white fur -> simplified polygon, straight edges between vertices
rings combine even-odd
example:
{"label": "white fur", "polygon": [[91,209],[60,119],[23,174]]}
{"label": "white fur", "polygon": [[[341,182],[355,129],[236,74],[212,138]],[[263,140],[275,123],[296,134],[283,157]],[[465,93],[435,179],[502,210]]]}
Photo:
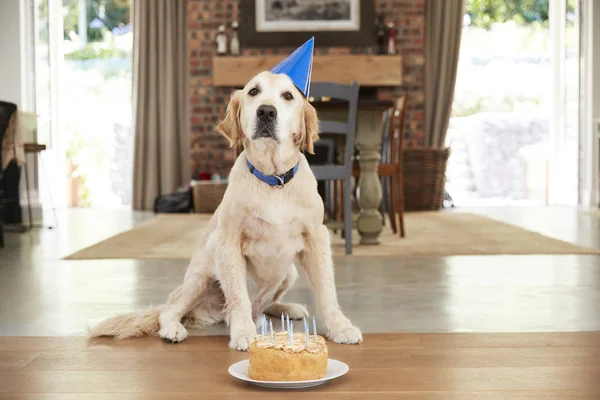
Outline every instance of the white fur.
{"label": "white fur", "polygon": [[[243,143],[245,149],[237,159],[230,173],[229,184],[223,199],[198,243],[181,286],[171,293],[167,304],[158,308],[159,313],[147,313],[150,317],[159,314],[158,334],[169,341],[180,342],[188,336],[184,325],[191,321],[205,325],[225,319],[230,327],[230,348],[246,350],[257,332],[255,321],[264,311],[278,318],[282,312],[293,318],[307,316],[308,312],[303,305],[282,303],[281,298],[298,277],[296,265],[305,271],[315,292],[323,323],[330,339],[339,343],[362,343],[362,334],[342,312],[337,300],[329,232],[323,224],[323,202],[317,191],[317,182],[301,150],[312,151],[312,142],[318,138],[318,124],[316,112],[286,76],[265,72],[258,75],[232,97],[225,120],[219,123],[218,128],[232,143]],[[131,319],[117,316],[102,323],[92,331],[93,335],[127,336],[127,332],[156,333],[155,325],[146,319],[143,326],[131,327]],[[277,108],[277,137],[252,140],[257,108],[263,104],[271,104]],[[246,164],[246,158],[265,174],[282,174],[299,162],[299,168],[295,177],[282,188],[271,187],[251,174]],[[247,92],[258,84],[261,90],[257,96],[249,96]],[[287,100],[281,96],[287,91],[293,92],[294,100]]]}

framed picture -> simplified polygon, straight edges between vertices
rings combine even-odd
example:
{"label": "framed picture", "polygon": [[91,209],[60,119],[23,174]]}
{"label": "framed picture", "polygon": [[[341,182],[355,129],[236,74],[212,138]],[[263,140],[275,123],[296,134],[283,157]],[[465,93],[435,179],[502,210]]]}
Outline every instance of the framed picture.
{"label": "framed picture", "polygon": [[255,9],[255,27],[257,32],[321,31],[360,31],[360,0],[256,0]]}
{"label": "framed picture", "polygon": [[342,46],[363,47],[376,45],[374,0],[239,0],[240,21],[239,30],[240,45],[244,48],[250,48],[297,47],[314,35],[316,47],[329,47]]}

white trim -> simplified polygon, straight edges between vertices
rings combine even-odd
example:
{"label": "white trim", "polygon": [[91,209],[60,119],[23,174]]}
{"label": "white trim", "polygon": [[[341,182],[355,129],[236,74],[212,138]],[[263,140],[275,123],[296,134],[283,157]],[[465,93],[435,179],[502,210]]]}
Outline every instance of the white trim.
{"label": "white trim", "polygon": [[[20,70],[20,83],[21,101],[19,107],[21,112],[35,112],[36,108],[35,97],[35,29],[34,0],[19,0],[19,38]],[[27,178],[25,175],[25,168],[22,168],[21,172],[19,189],[20,193],[20,200],[24,221],[28,223],[28,213],[26,212],[30,201],[33,208],[39,207],[40,203],[38,189],[36,184],[38,173],[36,169],[37,163],[34,155],[26,155],[27,171]],[[30,185],[26,187],[27,182]],[[29,194],[28,196],[26,190],[28,190]]]}
{"label": "white trim", "polygon": [[563,161],[562,153],[563,148],[564,107],[565,91],[564,87],[565,34],[566,2],[563,0],[550,0],[549,20],[550,42],[550,54],[552,74],[550,83],[551,87],[551,104],[549,141],[550,145],[548,190],[549,204],[557,204],[562,202],[562,190],[563,186],[561,173]]}
{"label": "white trim", "polygon": [[[49,44],[50,96],[50,138],[46,154],[42,154],[48,178],[52,177],[52,201],[59,210],[67,207],[67,195],[66,191],[67,183],[66,148],[63,132],[60,111],[60,95],[62,68],[64,59],[62,47],[63,37],[63,19],[62,0],[49,0],[48,4]],[[42,199],[44,206],[49,205],[50,201],[45,185],[41,184],[41,190],[43,194]]]}
{"label": "white trim", "polygon": [[[582,0],[581,23],[581,61],[582,65],[581,82],[581,113],[580,136],[580,179],[579,202],[584,207],[597,207],[600,201],[598,180],[600,167],[598,154],[600,142],[597,129],[600,122],[600,115],[594,115],[595,102],[600,98],[600,94],[594,86],[594,74],[598,80],[599,74],[594,72],[594,61],[600,61],[600,55],[598,51],[594,52],[594,30],[599,28],[594,28],[594,11],[600,18],[600,9],[594,10],[594,0]],[[600,48],[600,43],[596,43],[596,47]]]}
{"label": "white trim", "polygon": [[30,0],[20,0],[19,3],[19,39],[21,74],[20,73],[21,80],[20,84],[21,88],[21,98],[20,111],[31,112],[35,110],[35,103],[33,93],[34,87],[32,77],[34,73],[33,68],[34,48],[31,40],[32,36],[33,18],[30,11],[32,5]]}

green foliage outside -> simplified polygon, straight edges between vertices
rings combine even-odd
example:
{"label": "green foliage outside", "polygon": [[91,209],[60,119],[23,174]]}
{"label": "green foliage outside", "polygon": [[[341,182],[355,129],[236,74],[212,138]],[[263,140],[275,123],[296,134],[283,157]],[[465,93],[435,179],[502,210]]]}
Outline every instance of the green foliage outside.
{"label": "green foliage outside", "polygon": [[[548,106],[548,87],[546,79],[551,76],[549,17],[549,0],[466,0],[466,13],[471,19],[469,26],[463,32],[459,65],[452,112],[452,117],[466,117],[485,112],[540,112]],[[565,50],[568,56],[567,67],[570,72],[566,74],[568,87],[575,87],[577,83],[576,62],[576,55],[579,44],[578,30],[576,24],[577,0],[566,0],[567,9]]]}
{"label": "green foliage outside", "polygon": [[[89,42],[103,41],[103,31],[107,30],[111,32],[113,28],[127,25],[130,21],[130,0],[86,0],[87,6],[87,36]],[[70,32],[78,32],[79,6],[79,0],[63,0],[64,17],[64,39],[69,40],[70,36]],[[100,19],[104,24],[104,28],[93,28],[88,25],[95,19]]]}
{"label": "green foliage outside", "polygon": [[[520,25],[538,23],[547,26],[549,15],[549,4],[550,0],[467,0],[466,5],[466,12],[471,19],[471,26],[487,29],[490,29],[494,23],[501,23],[513,21]],[[575,0],[569,0],[567,3],[567,13],[575,13]]]}
{"label": "green foliage outside", "polygon": [[122,49],[116,48],[103,48],[93,47],[88,45],[87,47],[73,51],[64,55],[65,59],[70,60],[87,60],[96,59],[119,58],[124,58],[129,56],[128,52]]}
{"label": "green foliage outside", "polygon": [[[89,42],[103,41],[103,30],[107,30],[111,31],[113,28],[126,25],[130,23],[130,9],[132,0],[86,0],[87,8],[87,34]],[[64,17],[63,21],[64,29],[64,38],[69,41],[71,32],[78,32],[79,8],[79,0],[62,0]],[[38,12],[40,20],[46,20],[48,17],[48,0],[40,0],[38,4]],[[92,21],[97,18],[104,22],[105,28],[93,28],[89,26]]]}

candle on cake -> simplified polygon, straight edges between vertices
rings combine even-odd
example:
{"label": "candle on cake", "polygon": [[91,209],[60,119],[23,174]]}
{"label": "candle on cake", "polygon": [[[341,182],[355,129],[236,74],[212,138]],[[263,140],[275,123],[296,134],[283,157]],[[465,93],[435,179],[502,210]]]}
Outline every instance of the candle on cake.
{"label": "candle on cake", "polygon": [[284,315],[282,312],[281,317],[281,333],[285,332],[285,330]]}
{"label": "candle on cake", "polygon": [[288,330],[288,334],[289,342],[290,346],[293,346],[293,321],[290,321],[289,329]]}
{"label": "candle on cake", "polygon": [[316,324],[316,320],[314,316],[313,315],[312,326],[313,324],[313,329],[314,341],[317,341],[317,335]]}
{"label": "candle on cake", "polygon": [[305,331],[305,347],[308,348],[309,346],[309,326],[305,315],[303,318],[303,319]]}
{"label": "candle on cake", "polygon": [[270,334],[270,338],[273,345],[274,343],[274,334],[272,320],[271,318],[269,321]]}
{"label": "candle on cake", "polygon": [[265,341],[266,327],[266,318],[264,314],[263,313],[261,320],[261,340]]}

